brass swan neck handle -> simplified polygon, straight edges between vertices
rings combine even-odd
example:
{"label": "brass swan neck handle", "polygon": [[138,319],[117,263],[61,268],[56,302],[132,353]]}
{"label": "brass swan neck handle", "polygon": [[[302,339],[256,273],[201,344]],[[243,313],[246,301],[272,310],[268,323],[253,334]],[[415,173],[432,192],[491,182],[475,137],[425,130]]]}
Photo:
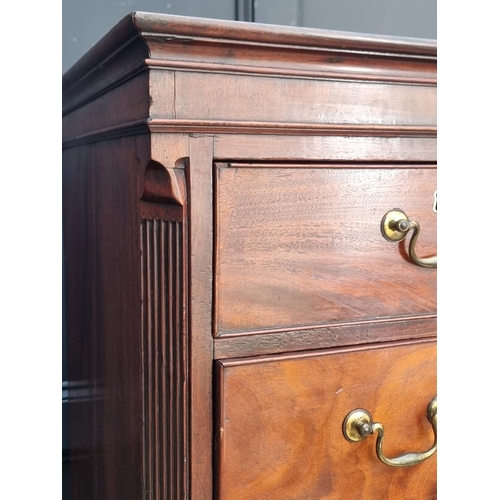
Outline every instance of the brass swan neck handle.
{"label": "brass swan neck handle", "polygon": [[420,231],[420,226],[417,221],[409,220],[405,212],[399,209],[393,209],[385,214],[381,222],[381,230],[382,234],[386,240],[395,242],[400,241],[405,238],[410,231],[413,230],[409,245],[409,254],[413,262],[420,266],[430,268],[437,268],[437,256],[425,257],[419,257],[416,253],[416,245]]}
{"label": "brass swan neck handle", "polygon": [[392,458],[386,457],[383,451],[384,429],[383,424],[373,421],[369,412],[363,409],[358,409],[354,410],[347,415],[343,424],[343,432],[346,439],[352,442],[358,442],[374,432],[378,433],[376,444],[376,454],[380,461],[387,465],[397,467],[412,466],[420,463],[431,457],[437,450],[437,397],[434,397],[427,407],[427,416],[432,426],[434,434],[434,442],[429,450],[422,452],[411,452]]}

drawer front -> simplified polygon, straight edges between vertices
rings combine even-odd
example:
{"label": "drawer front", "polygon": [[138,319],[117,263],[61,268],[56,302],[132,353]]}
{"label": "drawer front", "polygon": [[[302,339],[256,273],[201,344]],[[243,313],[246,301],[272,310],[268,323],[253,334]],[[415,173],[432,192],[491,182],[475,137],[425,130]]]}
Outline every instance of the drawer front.
{"label": "drawer front", "polygon": [[406,467],[393,467],[380,462],[375,453],[376,436],[372,435],[357,443],[348,442],[343,435],[343,419],[354,409],[363,408],[369,411],[375,421],[385,426],[384,454],[391,458],[409,452],[427,451],[433,445],[433,432],[426,415],[427,405],[436,394],[436,345],[433,340],[419,343],[399,343],[371,348],[341,349],[311,353],[296,357],[280,356],[218,362],[219,406],[216,496],[217,500],[305,500],[334,499],[350,500],[397,499],[430,499],[436,496],[436,455],[417,465]]}
{"label": "drawer front", "polygon": [[408,259],[408,242],[395,243],[386,241],[381,234],[380,224],[385,212],[399,207],[412,219],[418,221],[422,227],[416,251],[420,257],[436,254],[436,215],[433,211],[434,193],[436,189],[436,166],[402,165],[366,166],[332,165],[284,165],[218,164],[216,179],[216,257],[215,334],[220,335],[365,321],[384,318],[425,316],[436,314],[436,270],[417,266]]}

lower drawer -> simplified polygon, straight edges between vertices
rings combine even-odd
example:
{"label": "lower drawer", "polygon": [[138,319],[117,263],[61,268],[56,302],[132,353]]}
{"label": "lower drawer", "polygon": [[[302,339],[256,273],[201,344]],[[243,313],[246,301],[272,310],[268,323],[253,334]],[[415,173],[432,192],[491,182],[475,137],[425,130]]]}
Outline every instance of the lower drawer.
{"label": "lower drawer", "polygon": [[427,406],[436,394],[436,343],[434,339],[421,342],[404,342],[368,347],[348,348],[299,354],[222,361],[217,363],[218,390],[217,457],[216,498],[220,500],[306,500],[335,499],[350,500],[428,499],[436,497],[436,454],[420,464],[407,467],[388,466],[378,459],[375,452],[376,433],[358,442],[349,442],[343,435],[343,420],[353,410],[361,407],[371,413],[374,421],[382,423],[385,429],[384,454],[391,458],[409,452],[421,452],[431,448],[435,437],[427,417]]}

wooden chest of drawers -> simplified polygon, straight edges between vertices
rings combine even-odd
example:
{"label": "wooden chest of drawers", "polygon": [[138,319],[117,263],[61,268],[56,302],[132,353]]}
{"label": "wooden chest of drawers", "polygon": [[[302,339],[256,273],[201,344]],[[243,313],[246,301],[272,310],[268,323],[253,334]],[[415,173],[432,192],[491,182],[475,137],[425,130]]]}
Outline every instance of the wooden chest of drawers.
{"label": "wooden chest of drawers", "polygon": [[[436,42],[137,13],[126,17],[63,77],[64,216],[72,485],[74,499],[240,500],[427,499],[436,496],[435,416],[427,410],[436,393],[436,269],[419,265],[418,259],[436,254]],[[400,215],[384,225],[383,217],[394,208],[404,212],[418,227]],[[387,241],[382,232],[402,238],[399,242]]]}

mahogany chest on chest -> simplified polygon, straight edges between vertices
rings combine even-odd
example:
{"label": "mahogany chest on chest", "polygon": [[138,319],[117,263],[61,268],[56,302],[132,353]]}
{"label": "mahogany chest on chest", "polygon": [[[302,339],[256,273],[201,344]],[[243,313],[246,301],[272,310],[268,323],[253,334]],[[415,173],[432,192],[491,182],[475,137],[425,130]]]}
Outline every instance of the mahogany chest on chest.
{"label": "mahogany chest on chest", "polygon": [[389,500],[434,498],[436,494],[436,211],[436,42],[138,13],[127,16],[63,77],[63,146],[64,228],[72,486],[74,499],[165,500]]}

